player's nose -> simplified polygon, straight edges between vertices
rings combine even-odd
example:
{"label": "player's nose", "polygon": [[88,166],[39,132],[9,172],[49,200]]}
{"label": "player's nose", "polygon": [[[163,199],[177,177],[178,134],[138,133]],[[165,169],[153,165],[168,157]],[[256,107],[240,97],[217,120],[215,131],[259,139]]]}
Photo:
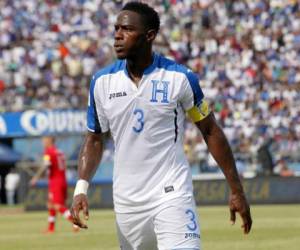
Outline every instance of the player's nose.
{"label": "player's nose", "polygon": [[115,40],[119,40],[123,38],[123,33],[121,28],[116,28],[114,34],[114,38]]}

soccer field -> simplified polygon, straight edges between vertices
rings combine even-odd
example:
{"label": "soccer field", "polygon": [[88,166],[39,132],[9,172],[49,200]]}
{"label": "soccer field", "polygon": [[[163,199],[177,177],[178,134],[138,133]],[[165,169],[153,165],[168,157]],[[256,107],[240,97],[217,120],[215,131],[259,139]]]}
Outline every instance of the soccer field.
{"label": "soccer field", "polygon": [[[250,235],[243,235],[240,225],[239,219],[234,227],[229,224],[229,217],[228,208],[224,206],[220,207],[203,207],[199,209],[201,220],[203,250],[281,250],[285,249],[292,250],[300,250],[300,205],[271,205],[267,206],[252,206],[252,213],[254,222],[252,231]],[[17,212],[0,207],[0,250],[84,250],[109,250],[118,249],[114,220],[114,215],[112,210],[90,210],[89,229],[81,231],[78,233],[73,233],[70,224],[62,218],[58,216],[57,225],[57,229],[55,233],[50,235],[45,235],[41,232],[46,228],[47,212]]]}

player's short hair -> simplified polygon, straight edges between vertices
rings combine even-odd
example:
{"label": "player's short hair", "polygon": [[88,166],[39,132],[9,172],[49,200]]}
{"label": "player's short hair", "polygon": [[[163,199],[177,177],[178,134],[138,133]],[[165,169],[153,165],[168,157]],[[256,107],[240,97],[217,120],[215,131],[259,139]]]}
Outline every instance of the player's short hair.
{"label": "player's short hair", "polygon": [[127,10],[135,12],[139,14],[142,18],[146,29],[153,29],[158,33],[160,26],[160,19],[158,13],[151,7],[145,3],[140,2],[136,2],[132,1],[134,2],[129,2],[121,9],[123,10]]}
{"label": "player's short hair", "polygon": [[42,138],[50,140],[54,145],[56,141],[56,138],[53,136],[51,135],[47,135]]}

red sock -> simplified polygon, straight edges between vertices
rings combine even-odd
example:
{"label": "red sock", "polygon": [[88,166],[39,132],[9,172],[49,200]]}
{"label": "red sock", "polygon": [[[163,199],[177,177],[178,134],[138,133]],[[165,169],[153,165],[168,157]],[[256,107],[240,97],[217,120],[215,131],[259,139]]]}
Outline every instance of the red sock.
{"label": "red sock", "polygon": [[48,212],[48,231],[54,231],[55,223],[56,213],[55,209],[49,209]]}
{"label": "red sock", "polygon": [[69,210],[64,206],[60,206],[59,211],[64,217],[70,221],[72,221],[72,217]]}

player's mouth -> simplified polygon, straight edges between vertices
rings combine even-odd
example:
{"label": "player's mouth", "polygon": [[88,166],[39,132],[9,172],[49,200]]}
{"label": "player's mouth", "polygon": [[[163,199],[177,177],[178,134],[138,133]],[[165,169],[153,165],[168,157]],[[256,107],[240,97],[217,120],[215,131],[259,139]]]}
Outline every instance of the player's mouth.
{"label": "player's mouth", "polygon": [[124,48],[124,46],[122,45],[117,44],[115,45],[114,46],[116,52],[121,52]]}

